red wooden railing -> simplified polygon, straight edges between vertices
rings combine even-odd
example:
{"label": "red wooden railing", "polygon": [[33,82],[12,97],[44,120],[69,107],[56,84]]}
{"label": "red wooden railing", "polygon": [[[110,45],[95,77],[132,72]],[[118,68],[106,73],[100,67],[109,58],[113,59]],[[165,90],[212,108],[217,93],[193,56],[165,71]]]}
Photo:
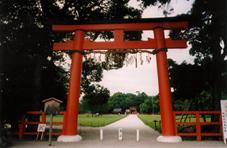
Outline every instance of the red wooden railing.
{"label": "red wooden railing", "polygon": [[[49,122],[46,121],[46,114],[44,112],[36,111],[30,111],[26,113],[26,115],[25,114],[20,122],[19,120],[19,129],[18,133],[17,133],[20,139],[25,135],[37,135],[37,131],[33,132],[29,131],[30,132],[26,131],[26,127],[30,125],[37,125],[38,128],[38,124],[47,124],[48,126]],[[28,116],[28,115],[32,115],[41,116],[41,121],[26,121],[26,116]],[[60,135],[62,133],[62,129],[60,132],[52,132],[52,135]],[[53,125],[63,125],[63,122],[53,122]],[[64,121],[64,116],[65,112],[60,112],[60,115],[63,115],[63,119]]]}
{"label": "red wooden railing", "polygon": [[[175,111],[174,113],[176,129],[176,134],[179,136],[191,136],[196,137],[197,140],[200,141],[202,140],[202,137],[211,136],[222,136],[222,125],[221,112],[219,111]],[[178,132],[178,125],[194,125],[196,131],[193,133],[186,133]],[[203,125],[215,125],[219,126],[219,131],[215,133],[203,132],[201,130],[201,126],[205,126]],[[177,116],[178,115],[194,115],[195,117],[195,121],[192,121],[178,122],[176,118]],[[215,122],[209,121],[201,121],[201,115],[214,115],[219,117],[219,121]]]}

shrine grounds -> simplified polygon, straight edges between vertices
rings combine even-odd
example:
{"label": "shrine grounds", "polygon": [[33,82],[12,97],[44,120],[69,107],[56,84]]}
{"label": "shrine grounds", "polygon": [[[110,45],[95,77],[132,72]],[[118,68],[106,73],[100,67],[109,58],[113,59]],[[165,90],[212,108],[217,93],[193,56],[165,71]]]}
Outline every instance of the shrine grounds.
{"label": "shrine grounds", "polygon": [[[156,131],[146,125],[139,119],[137,115],[128,115],[127,117],[106,126],[102,127],[104,136],[102,142],[100,139],[100,127],[79,127],[79,133],[83,138],[83,140],[79,142],[69,143],[65,143],[53,141],[53,146],[48,146],[47,136],[44,141],[37,141],[33,140],[27,141],[28,140],[18,141],[14,141],[14,148],[28,148],[32,147],[37,148],[53,147],[60,148],[62,147],[67,148],[77,148],[75,147],[84,148],[95,148],[93,147],[102,148],[139,148],[137,147],[144,148],[183,148],[181,147],[188,148],[201,148],[199,147],[214,148],[218,147],[223,148],[227,146],[221,141],[200,141],[202,142],[194,141],[184,141],[180,143],[159,143],[156,139],[160,134]],[[123,135],[123,140],[118,140],[118,129],[122,127]],[[139,129],[140,135],[139,141],[136,141],[136,130]],[[91,117],[93,118],[106,118],[101,116],[99,117]],[[152,118],[157,119],[157,115]],[[146,117],[141,117],[144,118]]]}

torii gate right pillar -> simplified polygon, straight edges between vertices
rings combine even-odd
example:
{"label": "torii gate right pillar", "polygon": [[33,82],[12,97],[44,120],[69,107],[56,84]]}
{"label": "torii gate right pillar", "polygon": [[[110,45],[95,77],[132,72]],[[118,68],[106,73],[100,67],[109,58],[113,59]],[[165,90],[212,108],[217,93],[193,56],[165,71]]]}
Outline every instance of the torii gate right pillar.
{"label": "torii gate right pillar", "polygon": [[160,28],[155,28],[154,31],[154,35],[156,40],[157,46],[156,52],[157,50],[156,57],[158,74],[159,92],[160,103],[161,123],[162,131],[162,135],[157,138],[157,141],[162,142],[172,142],[170,143],[176,142],[180,142],[182,141],[181,137],[177,136],[176,136],[174,120],[173,114],[172,99],[170,86],[168,68],[168,64],[166,51],[165,38],[164,33],[164,29]]}

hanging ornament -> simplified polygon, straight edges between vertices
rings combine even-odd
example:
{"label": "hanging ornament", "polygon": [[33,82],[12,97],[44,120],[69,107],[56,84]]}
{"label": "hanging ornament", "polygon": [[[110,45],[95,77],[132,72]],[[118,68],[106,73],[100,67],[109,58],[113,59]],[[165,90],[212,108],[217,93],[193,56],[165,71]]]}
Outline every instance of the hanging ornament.
{"label": "hanging ornament", "polygon": [[99,54],[99,62],[101,62],[102,61],[101,56],[101,54]]}
{"label": "hanging ornament", "polygon": [[134,57],[135,61],[135,66],[137,69],[138,64],[137,66],[137,53]]}
{"label": "hanging ornament", "polygon": [[95,63],[97,61],[96,56],[95,52],[94,54],[93,52],[93,59]]}
{"label": "hanging ornament", "polygon": [[133,56],[130,56],[129,60],[128,61],[129,64],[133,64],[134,60]]}
{"label": "hanging ornament", "polygon": [[93,58],[92,57],[92,53],[89,54],[89,59]]}
{"label": "hanging ornament", "polygon": [[129,62],[127,61],[129,61],[128,56],[126,56],[125,60],[125,64],[127,68]]}
{"label": "hanging ornament", "polygon": [[150,63],[151,59],[151,58],[148,54],[146,57],[147,63]]}
{"label": "hanging ornament", "polygon": [[140,64],[143,65],[143,61],[142,54],[140,51]]}

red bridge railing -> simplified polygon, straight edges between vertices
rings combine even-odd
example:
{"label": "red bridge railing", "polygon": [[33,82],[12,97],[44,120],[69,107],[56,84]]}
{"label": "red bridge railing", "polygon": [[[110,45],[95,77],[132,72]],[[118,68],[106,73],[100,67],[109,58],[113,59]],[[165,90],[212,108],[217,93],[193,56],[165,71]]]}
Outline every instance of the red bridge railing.
{"label": "red bridge railing", "polygon": [[[49,122],[47,122],[46,114],[44,112],[36,111],[30,111],[28,112],[24,116],[20,122],[19,120],[19,132],[17,133],[20,139],[25,135],[36,135],[38,134],[37,131],[26,131],[26,128],[30,125],[37,125],[38,128],[38,124],[47,124],[48,126]],[[29,116],[38,116],[40,119],[40,121],[27,121],[27,117]],[[52,135],[60,135],[62,133],[62,129],[61,128],[60,132],[52,132]],[[63,121],[61,122],[53,122],[53,125],[63,125]],[[60,115],[63,115],[63,119],[64,121],[64,116],[65,112],[60,112]]]}
{"label": "red bridge railing", "polygon": [[[176,128],[176,134],[179,136],[189,136],[196,137],[197,140],[200,141],[202,140],[202,137],[215,136],[221,136],[223,135],[222,130],[222,125],[221,112],[219,111],[175,111],[174,113]],[[206,132],[208,131],[203,132],[202,130],[202,126],[207,126],[205,125],[210,125],[217,126],[219,127],[218,132]],[[182,125],[195,126],[195,132],[179,132],[179,126],[181,126]],[[191,115],[195,117],[192,120],[178,121],[177,116],[178,115]],[[207,115],[217,116],[218,121],[211,121],[211,119],[208,121],[201,121],[202,117],[202,116]]]}

